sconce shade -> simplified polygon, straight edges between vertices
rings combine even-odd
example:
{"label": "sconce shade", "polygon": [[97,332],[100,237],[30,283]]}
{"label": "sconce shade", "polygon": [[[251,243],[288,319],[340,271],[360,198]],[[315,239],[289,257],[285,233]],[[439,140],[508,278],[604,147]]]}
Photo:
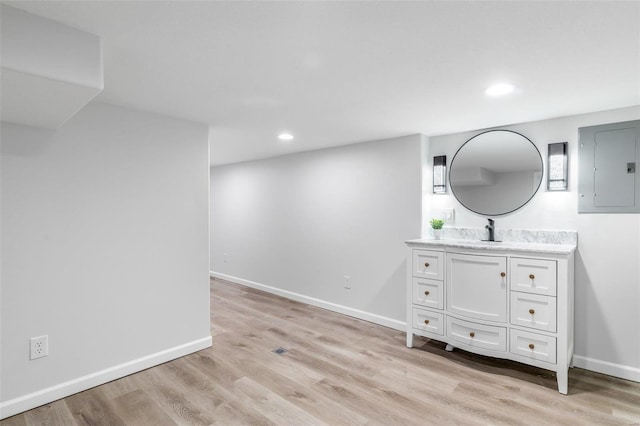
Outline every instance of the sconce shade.
{"label": "sconce shade", "polygon": [[561,142],[548,144],[548,168],[547,187],[548,191],[566,191],[568,187],[567,177],[568,175],[568,155],[567,150],[568,146],[568,142]]}
{"label": "sconce shade", "polygon": [[445,154],[440,156],[433,156],[433,193],[446,193],[446,158]]}

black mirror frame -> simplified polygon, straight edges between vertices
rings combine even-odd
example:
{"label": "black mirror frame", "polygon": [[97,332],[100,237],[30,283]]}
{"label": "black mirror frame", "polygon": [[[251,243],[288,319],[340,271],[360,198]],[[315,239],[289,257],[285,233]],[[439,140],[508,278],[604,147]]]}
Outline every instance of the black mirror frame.
{"label": "black mirror frame", "polygon": [[[458,148],[452,159],[447,171],[447,176],[451,192],[457,201],[468,210],[472,212],[485,217],[490,216],[503,216],[514,212],[520,209],[530,202],[538,192],[544,179],[544,161],[540,151],[536,145],[528,138],[520,133],[511,130],[503,129],[491,129],[477,134],[470,138]],[[488,214],[487,213],[479,212],[465,205],[456,194],[453,185],[452,186],[450,176],[453,169],[456,158],[458,154],[464,147],[468,143],[475,138],[481,135],[492,132],[497,132],[495,131],[506,132],[510,132],[520,136],[529,141],[538,154],[541,166],[541,176],[538,185],[529,198],[524,203],[513,209],[505,212]]]}

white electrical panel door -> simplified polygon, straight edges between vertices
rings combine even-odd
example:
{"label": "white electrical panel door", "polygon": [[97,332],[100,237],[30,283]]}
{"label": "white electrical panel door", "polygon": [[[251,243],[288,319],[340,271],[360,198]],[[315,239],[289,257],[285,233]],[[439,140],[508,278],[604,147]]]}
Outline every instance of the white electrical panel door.
{"label": "white electrical panel door", "polygon": [[635,205],[635,167],[636,147],[635,128],[595,132],[594,182],[594,206],[630,207]]}
{"label": "white electrical panel door", "polygon": [[578,213],[640,213],[640,177],[636,169],[640,162],[640,120],[625,122],[579,128],[580,136],[578,166],[579,173],[578,184]]}

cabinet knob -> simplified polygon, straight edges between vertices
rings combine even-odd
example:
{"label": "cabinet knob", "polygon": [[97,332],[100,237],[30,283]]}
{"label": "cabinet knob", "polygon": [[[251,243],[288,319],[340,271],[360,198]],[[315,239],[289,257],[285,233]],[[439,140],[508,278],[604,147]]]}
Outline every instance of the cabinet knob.
{"label": "cabinet knob", "polygon": [[428,325],[430,321],[431,320],[425,319],[424,322],[427,326]]}
{"label": "cabinet knob", "polygon": [[535,279],[535,275],[534,274],[530,274],[529,277],[531,280]]}
{"label": "cabinet knob", "polygon": [[531,343],[528,345],[529,349],[533,350],[535,347],[536,346],[532,343]]}
{"label": "cabinet knob", "polygon": [[501,277],[505,277],[506,275],[506,273],[505,272],[501,272],[500,275]]}
{"label": "cabinet knob", "polygon": [[427,296],[431,293],[428,291],[426,291],[424,292],[425,296]]}
{"label": "cabinet knob", "polygon": [[475,333],[474,332],[470,332],[469,335],[471,338],[475,337]]}
{"label": "cabinet knob", "polygon": [[424,266],[427,267],[429,267],[431,265],[427,262],[425,262]]}
{"label": "cabinet knob", "polygon": [[535,314],[535,310],[533,309],[529,309],[529,314],[533,315]]}

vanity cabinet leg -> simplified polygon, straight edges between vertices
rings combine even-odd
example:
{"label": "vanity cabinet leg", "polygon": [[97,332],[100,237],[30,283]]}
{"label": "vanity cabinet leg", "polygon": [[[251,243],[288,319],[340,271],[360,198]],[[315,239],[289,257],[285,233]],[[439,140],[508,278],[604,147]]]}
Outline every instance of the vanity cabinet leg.
{"label": "vanity cabinet leg", "polygon": [[407,332],[406,335],[406,345],[408,348],[412,348],[413,346],[413,338],[414,336],[412,332]]}
{"label": "vanity cabinet leg", "polygon": [[445,351],[452,352],[455,348],[455,347],[449,344],[447,344],[445,348]]}
{"label": "vanity cabinet leg", "polygon": [[568,394],[568,369],[564,368],[562,369],[561,369],[556,372],[557,378],[558,389],[559,393],[566,395]]}

